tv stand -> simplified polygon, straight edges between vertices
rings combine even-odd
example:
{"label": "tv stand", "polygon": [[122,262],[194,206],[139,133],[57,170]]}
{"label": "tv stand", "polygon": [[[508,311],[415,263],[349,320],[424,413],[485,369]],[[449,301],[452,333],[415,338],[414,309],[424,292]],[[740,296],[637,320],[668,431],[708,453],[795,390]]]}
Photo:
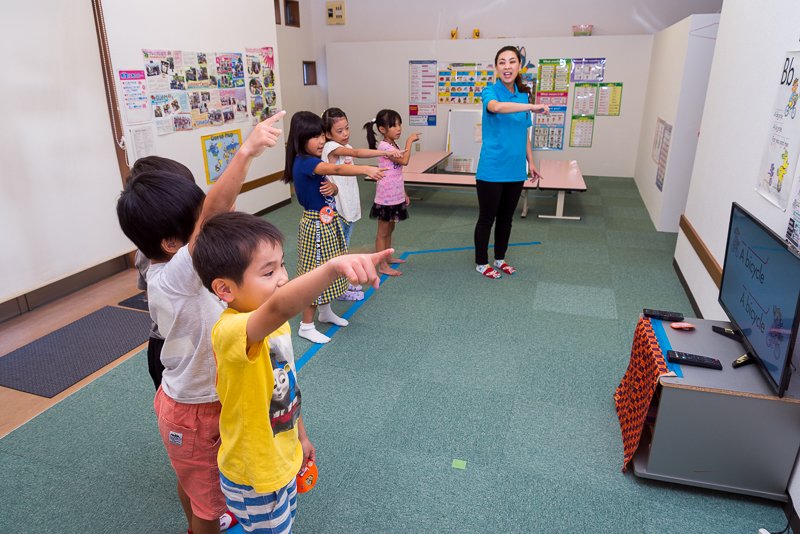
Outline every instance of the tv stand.
{"label": "tv stand", "polygon": [[677,331],[662,323],[671,349],[719,358],[723,365],[723,371],[681,365],[682,378],[661,376],[652,402],[656,407],[654,423],[645,427],[639,446],[633,458],[634,473],[640,477],[738,493],[786,502],[788,498],[786,490],[800,447],[800,376],[793,378],[784,397],[779,399],[756,364],[734,369],[731,362],[746,352],[740,342],[712,333],[711,324],[728,326],[722,322],[688,319],[698,327],[693,331]]}

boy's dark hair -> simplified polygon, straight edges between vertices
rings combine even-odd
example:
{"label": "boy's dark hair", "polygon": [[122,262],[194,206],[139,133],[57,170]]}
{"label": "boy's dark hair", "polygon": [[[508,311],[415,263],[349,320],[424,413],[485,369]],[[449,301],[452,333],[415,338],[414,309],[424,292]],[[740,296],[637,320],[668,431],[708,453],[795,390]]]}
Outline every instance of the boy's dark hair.
{"label": "boy's dark hair", "polygon": [[289,183],[293,181],[293,175],[292,171],[295,159],[297,155],[302,154],[308,155],[306,151],[306,145],[309,140],[324,134],[322,119],[314,113],[307,111],[301,111],[294,114],[291,120],[286,149],[285,168],[283,178],[284,183]]}
{"label": "boy's dark hair", "polygon": [[196,239],[192,256],[194,266],[206,288],[213,293],[211,285],[215,278],[228,278],[238,285],[243,281],[244,273],[251,263],[254,252],[262,241],[275,245],[283,245],[284,236],[273,224],[259,217],[241,212],[229,212],[214,216],[206,221]]}
{"label": "boy's dark hair", "polygon": [[193,231],[206,195],[195,182],[187,180],[185,176],[158,170],[153,170],[140,173],[128,181],[119,198],[116,209],[120,226],[123,232],[148,259],[165,262],[170,256],[162,250],[162,240],[172,238],[178,239],[181,243],[188,243]]}
{"label": "boy's dark hair", "polygon": [[[504,52],[510,51],[514,52],[520,64],[520,70],[526,66],[522,64],[522,55],[518,47],[512,45],[508,45],[501,48],[495,55],[494,64],[496,68],[500,54]],[[522,80],[521,72],[517,76],[514,81],[514,82],[518,91],[522,93],[526,93],[528,96],[529,103],[532,103],[533,97],[531,90]]]}
{"label": "boy's dark hair", "polygon": [[145,172],[161,171],[182,176],[190,181],[194,182],[194,178],[190,170],[184,165],[174,160],[158,156],[148,156],[137,159],[134,163],[129,176],[129,180]]}
{"label": "boy's dark hair", "polygon": [[383,109],[377,113],[375,119],[366,123],[363,127],[366,131],[369,149],[376,149],[377,145],[377,140],[373,125],[387,129],[396,125],[397,124],[402,124],[402,120],[399,113],[390,109]]}
{"label": "boy's dark hair", "polygon": [[323,129],[325,133],[331,133],[333,127],[336,121],[340,119],[347,119],[346,113],[339,108],[333,107],[324,111],[321,117],[323,124]]}

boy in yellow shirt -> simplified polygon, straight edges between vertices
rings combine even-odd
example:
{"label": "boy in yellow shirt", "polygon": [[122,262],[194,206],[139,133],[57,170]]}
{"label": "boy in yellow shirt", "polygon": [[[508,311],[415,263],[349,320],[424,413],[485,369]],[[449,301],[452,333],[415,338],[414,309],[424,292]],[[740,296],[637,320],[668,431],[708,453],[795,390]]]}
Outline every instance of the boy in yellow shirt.
{"label": "boy in yellow shirt", "polygon": [[288,319],[298,314],[336,279],[345,275],[353,284],[372,284],[377,288],[379,283],[375,265],[390,258],[392,249],[373,254],[339,256],[290,282],[284,265],[283,236],[272,224],[256,216],[234,212],[219,215],[207,221],[196,241],[193,257],[194,265],[205,287],[228,305],[211,332],[217,368],[217,391],[221,402],[219,464],[221,485],[229,508],[237,517],[245,532],[290,532],[296,509],[296,475],[309,460],[315,461],[315,451],[306,433],[300,413],[301,401],[291,347]]}

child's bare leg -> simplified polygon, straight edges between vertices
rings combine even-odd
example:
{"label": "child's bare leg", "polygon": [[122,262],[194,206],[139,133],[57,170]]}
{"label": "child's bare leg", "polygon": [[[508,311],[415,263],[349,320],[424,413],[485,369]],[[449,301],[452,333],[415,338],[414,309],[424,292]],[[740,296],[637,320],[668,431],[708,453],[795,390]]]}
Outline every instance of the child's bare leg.
{"label": "child's bare leg", "polygon": [[[393,229],[394,223],[378,220],[378,229],[376,237],[376,252],[388,249],[391,242],[391,234]],[[398,276],[402,274],[402,272],[395,269],[391,268],[387,262],[383,262],[377,266],[379,273],[391,276]]]}
{"label": "child's bare leg", "polygon": [[311,305],[303,310],[302,317],[298,334],[299,336],[308,340],[314,343],[326,343],[330,341],[330,337],[323,334],[316,329],[314,322],[314,317],[317,307],[316,305]]}
{"label": "child's bare leg", "polygon": [[192,511],[190,497],[186,494],[181,485],[179,481],[177,484],[177,491],[181,505],[187,519],[187,523],[191,529],[192,526],[193,513]]}
{"label": "child's bare leg", "polygon": [[[388,236],[387,242],[385,244],[385,248],[392,248],[392,239],[393,231],[396,225],[397,224],[393,222],[389,222],[390,230]],[[392,257],[388,262],[390,264],[401,264],[406,263],[406,260],[404,259]]]}
{"label": "child's bare leg", "polygon": [[217,534],[220,532],[219,519],[209,520],[205,520],[195,516],[192,510],[190,497],[185,493],[179,481],[177,485],[178,496],[187,519],[188,524],[193,534]]}

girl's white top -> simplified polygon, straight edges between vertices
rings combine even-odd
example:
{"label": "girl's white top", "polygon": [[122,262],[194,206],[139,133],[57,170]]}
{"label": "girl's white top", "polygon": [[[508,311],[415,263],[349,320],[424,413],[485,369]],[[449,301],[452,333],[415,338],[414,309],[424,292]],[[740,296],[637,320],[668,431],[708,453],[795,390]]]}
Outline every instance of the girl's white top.
{"label": "girl's white top", "polygon": [[[335,198],[337,211],[347,222],[353,222],[358,221],[361,217],[361,209],[358,182],[356,176],[327,176],[327,179],[338,187],[338,193]],[[327,141],[323,149],[322,160],[327,163],[329,162],[329,156],[331,152],[338,148],[352,148],[352,145],[342,145],[334,141]],[[338,156],[334,163],[338,165],[343,164],[352,164],[354,160],[349,156]]]}

